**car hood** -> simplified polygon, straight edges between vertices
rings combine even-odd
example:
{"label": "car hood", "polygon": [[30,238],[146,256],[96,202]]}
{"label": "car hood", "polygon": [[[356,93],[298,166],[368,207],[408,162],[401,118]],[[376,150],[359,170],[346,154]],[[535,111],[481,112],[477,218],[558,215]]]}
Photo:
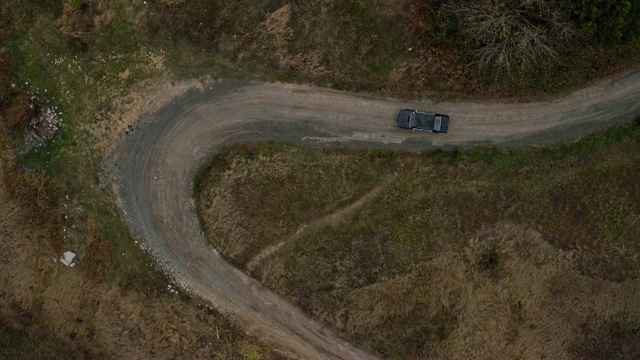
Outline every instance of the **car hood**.
{"label": "car hood", "polygon": [[402,109],[398,111],[396,119],[397,125],[399,127],[409,129],[411,128],[410,119],[411,115],[414,111],[403,109]]}

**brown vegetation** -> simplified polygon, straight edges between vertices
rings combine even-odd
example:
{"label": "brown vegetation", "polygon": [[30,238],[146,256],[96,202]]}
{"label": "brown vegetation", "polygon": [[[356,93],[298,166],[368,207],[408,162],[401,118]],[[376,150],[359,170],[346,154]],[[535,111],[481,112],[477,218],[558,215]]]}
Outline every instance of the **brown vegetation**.
{"label": "brown vegetation", "polygon": [[514,70],[527,71],[540,61],[549,59],[559,62],[558,48],[574,33],[572,25],[563,13],[560,5],[553,1],[545,0],[484,0],[474,1],[453,2],[448,6],[464,26],[462,33],[467,37],[469,45],[474,49],[475,62],[482,71],[493,71],[496,78],[502,75],[513,76]]}
{"label": "brown vegetation", "polygon": [[93,19],[95,14],[93,8],[87,3],[76,1],[68,1],[70,2],[65,2],[62,16],[56,20],[56,24],[61,33],[68,37],[80,39],[87,37],[94,29],[94,23]]}
{"label": "brown vegetation", "polygon": [[[636,297],[640,292],[640,282],[636,280],[622,284],[609,283],[580,275],[570,253],[557,250],[550,246],[540,234],[526,227],[502,224],[494,228],[483,230],[469,240],[462,249],[445,251],[433,259],[416,265],[408,274],[357,289],[349,297],[349,302],[344,311],[350,315],[344,329],[360,342],[376,344],[385,343],[384,355],[393,357],[395,351],[407,358],[424,358],[431,355],[440,358],[571,358],[575,351],[604,351],[615,356],[620,348],[607,348],[610,342],[632,349],[634,341],[609,335],[609,331],[590,328],[596,324],[606,324],[621,316],[628,320],[622,331],[634,331],[640,324],[640,313],[637,309]],[[604,336],[588,350],[581,348],[584,340],[581,333],[585,327]],[[490,264],[486,263],[487,256],[494,257]]]}
{"label": "brown vegetation", "polygon": [[153,40],[175,49],[182,44],[194,56],[175,70],[192,72],[191,67],[214,63],[213,74],[225,73],[234,68],[236,74],[310,83],[342,89],[397,96],[451,98],[524,97],[553,94],[582,86],[594,79],[594,73],[603,76],[633,65],[632,55],[640,52],[639,44],[631,42],[622,49],[590,44],[583,37],[572,37],[575,21],[560,2],[548,0],[524,1],[517,0],[452,2],[441,0],[402,1],[380,0],[369,2],[359,0],[274,2],[268,1],[221,1],[214,3],[198,0],[187,3],[163,2],[150,3],[144,19]]}
{"label": "brown vegetation", "polygon": [[[208,236],[218,249],[240,267],[317,318],[333,326],[361,346],[388,358],[613,358],[634,358],[640,349],[635,346],[640,327],[640,263],[637,258],[640,223],[637,216],[639,167],[638,149],[640,132],[637,125],[592,137],[576,144],[543,149],[513,150],[479,149],[466,153],[417,155],[367,151],[314,151],[276,144],[236,147],[219,153],[208,176],[201,179],[197,205]],[[394,179],[377,192],[386,174],[394,173]],[[368,206],[355,206],[364,198]]]}
{"label": "brown vegetation", "polygon": [[[134,249],[109,200],[94,194],[66,199],[65,194],[94,190],[98,159],[90,151],[102,154],[151,102],[157,107],[185,86],[169,88],[162,99],[141,93],[129,98],[131,87],[143,80],[173,82],[172,76],[158,73],[188,71],[188,75],[277,77],[366,91],[440,97],[491,96],[481,77],[469,70],[450,33],[440,28],[440,1],[297,1],[288,6],[279,1],[196,1],[168,0],[161,2],[54,0],[11,0],[0,4],[0,121],[6,130],[35,117],[26,89],[9,87],[14,82],[49,91],[71,120],[61,146],[19,160],[4,139],[0,154],[0,249],[4,255],[0,281],[0,346],[16,347],[5,339],[18,331],[17,343],[37,347],[34,358],[86,357],[210,358],[215,356],[281,358],[271,350],[259,346],[223,316],[188,297],[177,297],[166,292],[167,279],[151,269],[144,277],[137,269],[152,266],[145,254]],[[370,328],[383,332],[395,321],[378,312],[379,318],[366,319],[364,310],[375,306],[366,299],[347,294],[345,289],[357,288],[381,298],[389,296],[381,286],[432,281],[423,269],[442,270],[442,263],[461,265],[485,281],[484,295],[497,283],[506,288],[504,247],[497,239],[478,246],[474,239],[485,238],[483,227],[499,229],[493,239],[515,227],[514,238],[531,232],[517,212],[504,225],[496,225],[495,211],[512,210],[509,190],[489,191],[474,183],[466,191],[432,199],[452,206],[448,224],[431,224],[440,240],[423,238],[411,243],[410,233],[387,229],[377,219],[364,231],[355,225],[376,214],[349,213],[347,224],[363,235],[347,244],[348,236],[332,227],[304,231],[272,255],[274,259],[256,268],[255,274],[276,288],[292,288],[291,294],[304,308],[358,338]],[[565,183],[530,197],[552,199],[538,214],[562,214],[562,219],[540,216],[543,239],[578,258],[568,277],[594,291],[583,297],[574,288],[561,292],[549,301],[563,302],[575,295],[581,301],[609,301],[622,296],[616,285],[636,294],[632,279],[637,271],[633,243],[617,243],[616,239],[633,237],[638,210],[623,199],[637,197],[637,192],[615,192],[615,188],[637,190],[637,168],[596,201],[599,208],[573,202],[587,194],[602,193],[596,186],[580,192],[580,183]],[[217,232],[232,224],[238,230],[222,240],[237,264],[241,265],[282,236],[295,234],[300,224],[335,214],[380,185],[384,177],[352,166],[353,159],[344,153],[337,157],[335,172],[321,172],[310,153],[303,172],[286,171],[286,160],[258,166],[240,161],[237,168],[287,180],[290,195],[310,184],[322,192],[314,197],[307,191],[295,201],[277,192],[281,187],[268,188],[274,196],[261,198],[262,210],[251,209],[256,219],[269,219],[269,226],[245,229],[226,217]],[[525,81],[519,94],[548,93],[579,86],[597,76],[605,76],[634,62],[638,49],[632,45],[616,52],[604,47],[586,47],[565,57],[569,64]],[[616,307],[609,313],[590,315],[567,349],[578,357],[605,357],[636,352],[631,342],[639,332],[634,311]],[[467,302],[425,308],[446,310],[439,314],[417,312],[442,326],[429,328],[414,324],[389,342],[399,349],[375,348],[384,355],[392,352],[448,354],[446,334],[455,334],[455,311]],[[242,193],[246,176],[231,176],[209,213],[228,206],[231,214],[245,215],[236,198]],[[79,265],[71,270],[52,260],[70,247],[79,254]],[[445,237],[448,225],[473,228],[454,239]],[[346,258],[333,257],[330,266],[320,255],[335,250],[352,254]],[[357,316],[350,323],[347,311],[333,315],[332,310],[347,303]],[[416,323],[408,308],[389,313]],[[85,55],[72,52],[74,42],[91,45]],[[253,174],[247,178],[268,187],[274,180]],[[327,233],[326,241],[310,242],[316,230]],[[424,294],[416,293],[416,311],[423,311]],[[591,221],[612,225],[586,229],[580,225]],[[424,339],[438,339],[443,347],[424,346]],[[298,279],[287,278],[295,266],[301,267]],[[602,200],[607,197],[626,206],[614,207]],[[514,93],[513,84],[493,92]],[[442,291],[439,299],[456,300],[455,296]],[[436,248],[443,243],[457,244],[460,248]],[[391,194],[400,194],[405,190],[386,186]],[[415,194],[425,195],[428,189],[421,184]],[[386,207],[403,203],[392,196]],[[387,241],[391,234],[401,240],[400,245]],[[517,315],[519,306],[502,301]],[[472,334],[473,346],[486,341]],[[616,237],[618,228],[628,229],[622,237]],[[450,288],[465,292],[465,283]],[[124,116],[112,107],[131,111]],[[68,213],[77,227],[69,228]],[[491,341],[503,341],[501,331]],[[592,276],[603,278],[600,288]],[[429,197],[420,199],[419,205],[428,204]],[[372,162],[383,167],[383,157]],[[453,344],[462,344],[460,338],[451,338]],[[289,208],[294,214],[273,210]],[[398,213],[398,222],[409,218]],[[369,157],[358,161],[371,165]],[[59,164],[47,166],[54,157]],[[246,230],[246,239],[236,236]]]}
{"label": "brown vegetation", "polygon": [[[217,218],[216,222],[206,222],[212,233],[219,234],[216,244],[234,264],[244,267],[249,260],[258,255],[261,249],[278,244],[280,240],[297,231],[303,224],[333,212],[336,207],[341,207],[354,202],[377,185],[378,175],[373,173],[373,169],[354,168],[353,159],[347,156],[335,156],[333,160],[335,166],[329,172],[316,164],[313,156],[303,161],[304,171],[298,171],[289,163],[289,159],[305,159],[305,154],[294,146],[273,157],[267,157],[262,154],[255,154],[260,161],[254,162],[247,159],[231,156],[243,152],[241,145],[231,149],[229,153],[218,154],[220,164],[226,164],[223,171],[225,175],[221,177],[217,176],[202,183],[201,215],[206,219]],[[269,226],[256,228],[244,226],[251,217],[270,222]],[[312,187],[316,190],[303,196],[296,188]],[[285,208],[289,209],[287,218],[282,218],[280,213],[272,210]],[[252,199],[251,206],[238,203],[238,197],[247,200]],[[276,191],[283,183],[292,191],[288,192]],[[337,174],[339,178],[339,184],[327,182],[328,178],[334,178]],[[246,186],[250,183],[256,185],[255,192]],[[231,233],[227,233],[229,228],[237,229]],[[219,208],[227,209],[220,213]],[[352,186],[353,181],[359,185]]]}
{"label": "brown vegetation", "polygon": [[9,104],[4,112],[0,114],[4,120],[0,125],[5,127],[8,130],[15,130],[17,127],[22,129],[26,127],[30,120],[36,116],[36,111],[28,96],[23,93],[18,93],[12,97]]}
{"label": "brown vegetation", "polygon": [[[62,190],[55,181],[44,174],[25,174],[15,163],[15,159],[3,139],[0,155],[0,252],[4,255],[0,267],[0,288],[0,319],[4,335],[0,344],[12,344],[4,337],[16,330],[27,337],[10,346],[24,346],[25,352],[16,352],[15,357],[27,356],[31,350],[34,356],[89,358],[173,358],[186,356],[205,359],[240,356],[250,347],[252,354],[260,354],[263,359],[282,359],[282,356],[261,346],[254,346],[255,340],[245,336],[237,325],[205,304],[189,298],[171,294],[164,288],[168,280],[161,278],[154,284],[148,284],[144,292],[125,289],[104,279],[105,269],[114,266],[112,257],[116,255],[106,239],[102,239],[90,222],[88,234],[94,237],[86,245],[76,244],[73,250],[78,253],[79,262],[75,268],[68,268],[56,261],[63,250],[62,226],[65,211],[62,205]],[[26,346],[24,340],[33,337],[43,339]],[[61,344],[60,348],[50,350],[50,342]]]}
{"label": "brown vegetation", "polygon": [[[133,124],[142,111],[142,97],[147,110],[159,107],[187,85],[180,84],[160,94],[130,93],[131,84],[150,77],[164,70],[157,52],[137,50],[130,33],[109,34],[108,41],[96,46],[94,42],[122,2],[34,1],[16,1],[0,4],[0,133],[0,251],[4,254],[0,269],[0,351],[1,358],[178,358],[244,358],[258,355],[267,359],[280,359],[285,357],[246,334],[239,325],[204,302],[178,290],[179,295],[167,289],[171,283],[134,243],[134,239],[127,233],[106,193],[95,190],[96,164],[100,162],[92,152],[103,154],[127,125]],[[42,122],[30,123],[52,107],[65,108],[65,129],[40,148],[18,157],[13,148],[22,146],[24,133],[20,127],[35,126],[41,134],[51,124]],[[57,261],[66,249],[77,253],[77,266],[68,269]],[[91,53],[75,54],[72,47],[75,40],[94,46]],[[79,8],[65,8],[55,27],[52,20],[62,4],[79,3]],[[163,89],[170,82],[166,78],[156,86]],[[29,41],[16,40],[22,36]]]}

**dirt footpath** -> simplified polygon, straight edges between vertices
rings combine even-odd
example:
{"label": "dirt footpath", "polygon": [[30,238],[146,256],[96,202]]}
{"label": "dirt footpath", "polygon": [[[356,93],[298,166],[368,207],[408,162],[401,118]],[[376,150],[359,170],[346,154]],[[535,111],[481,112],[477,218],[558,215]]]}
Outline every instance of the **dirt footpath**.
{"label": "dirt footpath", "polygon": [[[221,81],[187,92],[156,113],[142,116],[139,130],[125,140],[115,152],[112,173],[119,205],[126,221],[134,233],[178,282],[240,320],[254,334],[279,345],[304,359],[368,359],[373,357],[365,351],[356,348],[316,321],[225,262],[203,237],[192,200],[192,181],[198,165],[210,154],[224,144],[244,141],[281,140],[322,146],[339,143],[351,146],[421,150],[433,147],[470,146],[475,144],[514,145],[545,143],[565,138],[574,138],[612,124],[632,121],[640,115],[640,71],[549,102],[513,104],[435,103],[370,97],[299,85],[252,83]],[[450,114],[451,120],[449,134],[439,135],[396,129],[394,121],[397,109],[406,107]]]}

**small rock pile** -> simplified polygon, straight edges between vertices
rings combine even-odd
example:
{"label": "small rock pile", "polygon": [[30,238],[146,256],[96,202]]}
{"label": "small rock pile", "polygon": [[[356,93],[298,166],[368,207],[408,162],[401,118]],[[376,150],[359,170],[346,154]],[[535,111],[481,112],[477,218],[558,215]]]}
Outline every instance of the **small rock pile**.
{"label": "small rock pile", "polygon": [[47,140],[53,137],[62,123],[61,113],[57,113],[55,108],[46,107],[42,107],[37,110],[37,115],[31,119],[28,126],[25,131],[25,143],[27,151],[40,146]]}

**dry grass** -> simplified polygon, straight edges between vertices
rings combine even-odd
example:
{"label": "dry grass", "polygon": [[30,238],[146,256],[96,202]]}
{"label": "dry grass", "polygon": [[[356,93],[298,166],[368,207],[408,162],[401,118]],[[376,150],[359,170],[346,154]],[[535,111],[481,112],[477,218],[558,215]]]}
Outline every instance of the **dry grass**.
{"label": "dry grass", "polygon": [[[500,39],[488,44],[482,38],[477,45],[480,59],[498,62],[505,60],[511,69],[496,77],[493,71],[478,71],[478,67],[468,66],[475,61],[466,29],[470,28],[469,21],[458,20],[444,0],[397,1],[391,0],[335,0],[283,2],[279,1],[220,1],[215,4],[199,0],[187,3],[159,2],[151,3],[144,19],[153,41],[174,53],[170,67],[174,72],[194,76],[207,73],[213,76],[254,77],[302,82],[385,95],[447,99],[472,98],[525,98],[546,96],[582,87],[595,80],[637,65],[640,43],[633,42],[617,48],[582,42],[577,38],[556,46],[562,36],[555,34],[571,27],[564,27],[566,16],[549,1],[526,2],[511,14],[496,8],[508,24],[495,32]],[[519,26],[526,27],[525,31],[513,30]],[[532,3],[541,5],[532,9]]]}
{"label": "dry grass", "polygon": [[[295,232],[291,234],[284,240],[263,250],[249,261],[246,266],[249,273],[253,273],[261,264],[264,260],[288,243],[296,242],[300,238],[308,234],[312,234],[328,226],[334,227],[351,220],[351,215],[363,207],[368,205],[371,201],[380,195],[391,182],[395,180],[395,177],[391,176],[380,184],[353,202],[352,201],[352,196],[348,196],[335,204],[329,209],[330,213],[311,222],[300,224]],[[351,202],[349,205],[337,209],[333,211],[338,205],[347,202]]]}
{"label": "dry grass", "polygon": [[[407,275],[355,290],[350,296],[349,317],[345,330],[359,341],[374,344],[385,344],[383,354],[392,357],[421,358],[427,354],[440,358],[548,358],[559,359],[588,354],[591,349],[605,350],[611,340],[606,332],[601,330],[599,344],[590,344],[590,349],[583,348],[582,330],[626,319],[624,331],[636,331],[640,323],[640,311],[637,306],[637,298],[640,294],[640,281],[633,280],[618,284],[581,275],[571,254],[551,247],[539,233],[525,227],[501,223],[495,228],[484,230],[469,240],[465,247],[457,251],[447,251],[429,261],[419,264]],[[487,266],[487,252],[495,253],[495,262]],[[610,357],[620,349],[610,348]],[[400,337],[393,333],[399,329],[402,333]]]}
{"label": "dry grass", "polygon": [[[243,153],[242,148],[224,150],[217,158],[218,165],[225,164],[224,175],[210,178],[199,186],[203,191],[202,200],[199,204],[201,217],[216,220],[206,223],[210,231],[219,236],[214,236],[217,247],[235,264],[243,267],[265,247],[274,246],[296,232],[303,224],[332,212],[337,208],[350,204],[368,192],[380,182],[380,176],[374,173],[374,168],[368,169],[352,167],[352,158],[347,156],[334,156],[334,167],[328,168],[319,165],[312,154],[291,146],[268,145],[264,152],[248,150],[243,157],[233,157],[234,154]],[[303,167],[305,171],[298,171],[291,165],[292,160]],[[297,190],[306,187],[310,187],[316,189],[306,194]],[[288,216],[284,219],[278,209],[289,209]],[[337,178],[337,183],[331,183],[326,180]],[[279,187],[285,183],[284,191]],[[251,161],[252,157],[259,161]],[[270,224],[264,227],[265,222]]]}
{"label": "dry grass", "polygon": [[[316,317],[333,326],[360,345],[387,358],[634,358],[640,354],[636,341],[640,335],[640,263],[637,258],[640,229],[638,214],[640,169],[638,124],[592,136],[574,144],[522,150],[475,149],[467,152],[418,154],[398,154],[356,150],[314,151],[275,144],[226,150],[219,154],[201,180],[198,206],[210,240],[241,268],[250,267],[251,274]],[[372,191],[391,173],[395,179],[380,191]],[[322,222],[341,212],[348,214],[339,221]],[[367,198],[366,206],[352,209],[359,199]],[[267,256],[254,264],[250,260],[266,252]],[[358,176],[344,176],[347,163],[349,172]],[[242,213],[242,222],[231,221]]]}
{"label": "dry grass", "polygon": [[503,1],[482,1],[450,3],[448,7],[459,19],[466,26],[461,32],[468,40],[470,47],[474,49],[475,64],[482,70],[493,73],[496,78],[513,75],[514,70],[529,71],[542,60],[559,61],[558,49],[562,43],[568,41],[575,31],[560,5],[553,2],[541,0],[523,1],[501,0]]}
{"label": "dry grass", "polygon": [[[285,357],[245,333],[234,321],[187,294],[174,295],[167,290],[169,281],[137,246],[115,211],[113,200],[107,192],[98,190],[96,180],[102,156],[144,110],[157,109],[190,84],[172,82],[164,66],[165,55],[162,50],[143,46],[142,35],[133,25],[145,5],[119,1],[81,2],[81,8],[74,10],[61,6],[69,2],[13,0],[0,4],[0,76],[2,80],[0,154],[0,250],[4,256],[0,268],[0,358],[204,358],[244,358],[257,354],[266,359],[280,359]],[[22,133],[3,133],[24,118],[25,95],[49,102],[64,112],[65,123],[55,137],[38,149],[18,157],[11,145],[20,148]],[[69,269],[57,261],[61,252],[72,249],[78,256],[78,266]]]}
{"label": "dry grass", "polygon": [[[60,236],[64,212],[55,181],[44,174],[24,174],[15,164],[16,160],[3,137],[0,158],[0,252],[4,255],[0,264],[0,320],[3,330],[1,344],[12,347],[0,350],[5,356],[18,358],[46,356],[52,358],[146,358],[163,359],[184,357],[205,359],[218,358],[244,358],[248,348],[265,359],[284,359],[281,355],[245,335],[239,326],[223,315],[187,295],[173,295],[163,288],[168,282],[164,277],[147,286],[144,291],[123,288],[116,283],[105,281],[103,275],[123,266],[112,258],[117,255],[111,243],[104,239],[90,220],[87,224],[86,235],[92,239],[84,243],[73,243],[73,249],[78,255],[78,266],[69,268],[56,261],[69,242]],[[14,332],[22,335],[10,341]]]}
{"label": "dry grass", "polygon": [[16,94],[12,99],[4,112],[3,117],[6,120],[2,123],[0,123],[0,128],[4,127],[8,130],[19,128],[25,128],[31,118],[35,117],[35,109],[31,106],[31,102],[26,94],[22,93],[20,94]]}
{"label": "dry grass", "polygon": [[[125,134],[149,100],[158,107],[184,88],[167,71],[190,77],[216,76],[283,78],[375,92],[396,92],[410,87],[421,95],[435,90],[443,97],[478,93],[493,94],[483,83],[465,67],[463,59],[441,26],[440,1],[399,2],[389,1],[297,1],[288,7],[281,1],[172,1],[156,2],[102,1],[12,0],[0,4],[0,101],[3,106],[12,103],[10,82],[17,82],[17,90],[30,94],[48,89],[47,98],[65,111],[64,130],[38,153],[31,152],[16,162],[6,147],[2,149],[2,169],[7,175],[0,182],[0,245],[6,261],[1,266],[0,314],[6,329],[27,335],[17,340],[30,346],[29,339],[44,339],[35,346],[45,350],[51,342],[61,344],[54,356],[167,358],[175,356],[243,358],[262,352],[263,358],[280,358],[213,311],[208,311],[188,297],[180,298],[166,293],[166,279],[150,268],[149,259],[137,249],[113,210],[113,200],[95,188],[100,158],[118,136]],[[416,269],[445,254],[457,254],[484,225],[495,226],[495,211],[509,210],[510,191],[487,189],[483,182],[449,179],[451,184],[464,185],[466,190],[435,198],[433,203],[453,205],[445,223],[430,223],[433,237],[414,239],[410,230],[390,228],[363,207],[338,224],[306,233],[273,253],[276,260],[255,269],[272,287],[283,290],[308,311],[344,330],[349,326],[364,331],[356,322],[350,325],[348,312],[332,311],[350,305],[349,289],[362,289],[411,275]],[[223,217],[220,232],[235,226],[236,231],[219,239],[241,266],[264,248],[295,232],[300,225],[342,210],[383,182],[380,173],[391,164],[386,156],[352,157],[347,151],[336,156],[338,167],[323,170],[313,153],[305,153],[304,172],[287,167],[287,156],[265,166],[239,161],[236,170],[244,173],[224,187],[235,192],[214,194],[218,205],[237,215],[249,210],[255,219],[266,219],[270,226],[251,225],[241,239],[242,225]],[[540,227],[553,230],[543,236],[553,244],[577,252],[577,265],[582,275],[612,276],[608,280],[618,280],[635,275],[634,243],[616,243],[615,230],[638,226],[637,209],[632,206],[614,208],[598,200],[605,210],[614,210],[605,219],[587,213],[590,220],[624,219],[613,226],[580,233],[569,215],[582,213],[582,208],[563,208],[565,191],[557,187],[554,209],[565,215],[561,223],[539,215]],[[566,55],[577,62],[536,75],[557,82],[534,81],[535,91],[545,93],[580,85],[598,75],[636,59],[637,44],[615,51],[597,48]],[[610,349],[633,352],[629,339],[637,334],[637,323],[617,315],[587,320],[581,340],[569,349],[582,357],[604,355]],[[418,183],[413,193],[420,196],[393,221],[411,218],[436,191]],[[403,189],[390,185],[370,206],[389,208],[403,203]],[[259,197],[260,193],[245,193],[252,181],[263,185],[275,196],[260,198],[253,208],[243,208],[237,196]],[[51,260],[67,248],[79,253],[79,266],[71,270]],[[424,349],[410,331],[404,348],[375,350],[420,354]],[[497,278],[496,254],[488,252],[477,262]],[[531,81],[505,87],[508,92],[532,93]],[[429,167],[415,168],[401,180],[430,176]],[[278,193],[279,187],[269,187],[275,180],[288,182],[287,196]],[[523,224],[521,214],[513,209],[511,223]],[[296,192],[311,183],[318,194]],[[12,124],[22,117],[19,110],[14,117],[1,116]],[[437,319],[441,324],[453,324],[449,314]],[[546,192],[533,193],[526,196],[549,199]],[[287,278],[292,268],[301,269],[296,278]],[[289,207],[294,213],[264,211]],[[157,81],[161,83],[152,92],[143,89]],[[352,242],[345,227],[359,234]],[[576,190],[566,199],[579,198],[584,194]],[[558,234],[588,234],[569,239]],[[601,249],[617,249],[603,258]],[[605,239],[585,252],[594,239]],[[361,168],[374,162],[381,169]],[[454,236],[446,235],[452,226],[458,231]],[[618,200],[625,193],[612,193]]]}

